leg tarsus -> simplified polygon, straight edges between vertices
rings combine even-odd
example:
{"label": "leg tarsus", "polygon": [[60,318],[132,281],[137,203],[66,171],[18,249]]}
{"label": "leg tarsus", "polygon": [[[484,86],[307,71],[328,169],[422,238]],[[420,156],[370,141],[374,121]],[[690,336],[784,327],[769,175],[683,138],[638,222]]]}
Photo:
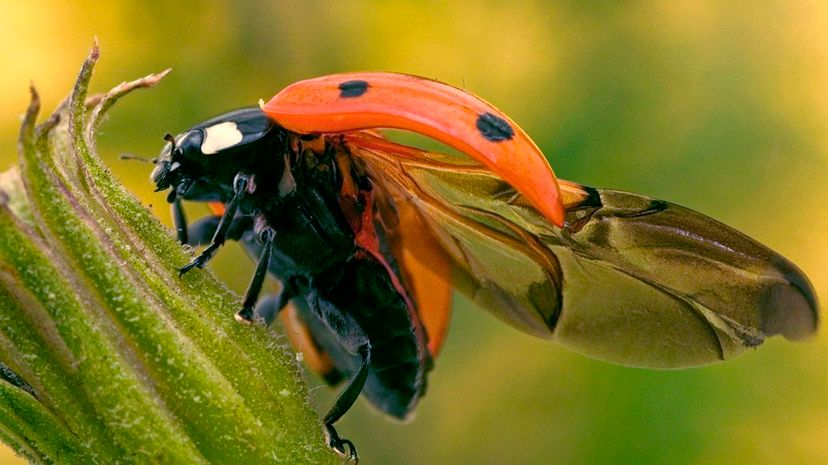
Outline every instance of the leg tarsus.
{"label": "leg tarsus", "polygon": [[[202,268],[215,254],[224,241],[220,243],[210,242],[209,238],[214,237],[221,222],[222,217],[218,216],[208,216],[198,220],[189,226],[187,235],[190,241],[188,245],[195,246],[202,245],[206,243],[211,243],[203,252],[187,265],[179,269],[180,275],[182,275],[194,267]],[[250,228],[250,218],[245,216],[238,216],[232,220],[228,227],[224,237],[234,240],[238,240],[242,235],[245,228]]]}
{"label": "leg tarsus", "polygon": [[345,456],[345,447],[348,446],[348,456],[350,460],[358,461],[358,455],[355,446],[351,441],[341,438],[336,431],[333,424],[341,418],[351,407],[363,389],[369,371],[371,354],[370,344],[366,343],[359,347],[358,353],[362,358],[362,362],[357,372],[341,393],[330,410],[324,418],[324,422],[328,438],[328,445],[340,454]]}
{"label": "leg tarsus", "polygon": [[339,455],[347,458],[346,463],[351,463],[358,464],[359,460],[359,455],[352,441],[346,439],[340,438],[338,434],[332,425],[326,425],[326,435],[328,446],[332,449]]}
{"label": "leg tarsus", "polygon": [[189,263],[183,267],[179,269],[180,276],[196,267],[201,268],[212,258],[220,247],[224,244],[242,198],[247,194],[247,187],[250,183],[252,177],[243,173],[238,173],[234,181],[234,195],[225,207],[225,211],[220,220],[213,237],[211,244]]}
{"label": "leg tarsus", "polygon": [[223,243],[224,242],[214,242],[204,250],[188,264],[183,267],[179,268],[179,277],[183,276],[187,272],[196,267],[201,268],[212,258]]}

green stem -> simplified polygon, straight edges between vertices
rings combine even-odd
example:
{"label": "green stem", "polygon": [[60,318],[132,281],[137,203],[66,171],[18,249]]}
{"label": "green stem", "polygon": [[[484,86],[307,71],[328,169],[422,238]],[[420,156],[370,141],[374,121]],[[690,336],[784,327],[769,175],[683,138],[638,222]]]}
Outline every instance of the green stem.
{"label": "green stem", "polygon": [[96,44],[83,66],[71,96],[44,124],[34,126],[40,104],[35,91],[20,131],[20,169],[32,226],[19,219],[5,206],[0,207],[0,361],[31,386],[33,394],[0,378],[0,438],[37,463],[80,463],[92,460],[105,463],[335,463],[336,459],[324,446],[319,421],[311,407],[294,358],[267,328],[237,325],[232,316],[239,299],[205,271],[177,279],[176,268],[190,259],[169,233],[132,195],[113,179],[95,152],[95,131],[103,115],[127,92],[155,85],[167,72],[124,83],[101,97],[87,98],[87,88],[99,53]]}

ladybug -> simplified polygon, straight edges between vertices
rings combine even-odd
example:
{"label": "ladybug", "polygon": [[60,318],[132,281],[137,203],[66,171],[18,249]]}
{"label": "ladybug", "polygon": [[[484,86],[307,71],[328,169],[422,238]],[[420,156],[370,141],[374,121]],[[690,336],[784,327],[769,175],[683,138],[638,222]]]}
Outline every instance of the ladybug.
{"label": "ladybug", "polygon": [[[450,315],[452,288],[468,294],[475,303],[521,331],[558,342],[584,354],[615,363],[656,368],[676,368],[711,363],[730,358],[776,334],[795,340],[811,335],[817,327],[817,300],[811,283],[794,264],[754,240],[700,213],[643,195],[596,188],[557,179],[541,151],[518,125],[496,108],[467,92],[430,79],[394,73],[353,73],[326,76],[289,85],[266,103],[216,116],[174,137],[169,135],[151,177],[159,191],[167,189],[179,241],[207,247],[179,272],[204,267],[228,239],[240,241],[258,264],[236,318],[243,323],[280,319],[311,369],[333,384],[345,380],[345,387],[323,420],[330,448],[355,460],[359,458],[352,442],[339,436],[334,426],[361,394],[376,408],[396,419],[409,417],[426,390],[427,376],[443,343]],[[457,150],[462,156],[425,151],[393,142],[380,133],[383,128],[403,129],[431,137]],[[213,214],[188,225],[181,205],[184,200],[210,203]],[[258,299],[267,273],[282,283],[280,293]]]}

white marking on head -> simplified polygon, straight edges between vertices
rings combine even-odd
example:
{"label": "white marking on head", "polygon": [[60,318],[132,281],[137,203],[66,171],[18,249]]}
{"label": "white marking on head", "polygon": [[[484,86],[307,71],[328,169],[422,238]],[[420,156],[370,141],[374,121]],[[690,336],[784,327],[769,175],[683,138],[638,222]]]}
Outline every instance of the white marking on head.
{"label": "white marking on head", "polygon": [[235,122],[228,121],[219,123],[204,129],[204,139],[201,145],[201,152],[206,155],[214,154],[222,150],[233,146],[242,141],[243,137]]}

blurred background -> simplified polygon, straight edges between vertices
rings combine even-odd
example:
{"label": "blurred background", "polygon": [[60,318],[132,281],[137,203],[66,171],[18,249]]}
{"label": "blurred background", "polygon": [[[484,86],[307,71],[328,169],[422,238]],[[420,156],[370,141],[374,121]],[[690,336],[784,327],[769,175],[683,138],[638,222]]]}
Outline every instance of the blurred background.
{"label": "blurred background", "polygon": [[[14,164],[17,124],[27,104],[30,79],[40,90],[47,112],[67,94],[95,35],[103,51],[92,85],[101,92],[120,82],[173,66],[173,72],[157,89],[132,95],[119,104],[103,127],[99,146],[111,169],[169,224],[164,195],[152,193],[148,166],[116,158],[124,151],[153,157],[162,147],[161,138],[228,109],[254,104],[296,80],[341,71],[384,70],[425,75],[472,91],[504,110],[536,140],[560,177],[591,185],[628,190],[666,199],[706,213],[745,232],[796,262],[810,277],[823,301],[828,298],[828,16],[828,3],[819,1],[687,1],[621,2],[407,1],[327,2],[27,1],[0,0],[0,169]],[[601,464],[825,464],[828,458],[828,333],[798,344],[776,339],[730,363],[683,371],[649,371],[608,365],[519,333],[458,299],[451,332],[414,421],[401,425],[386,420],[362,402],[337,426],[358,445],[365,464]],[[234,244],[219,255],[212,268],[238,290],[244,289],[253,267]],[[334,394],[315,377],[308,378],[321,411],[329,406]],[[0,464],[17,463],[10,452],[1,450]],[[198,205],[190,210],[193,216],[207,212]]]}

